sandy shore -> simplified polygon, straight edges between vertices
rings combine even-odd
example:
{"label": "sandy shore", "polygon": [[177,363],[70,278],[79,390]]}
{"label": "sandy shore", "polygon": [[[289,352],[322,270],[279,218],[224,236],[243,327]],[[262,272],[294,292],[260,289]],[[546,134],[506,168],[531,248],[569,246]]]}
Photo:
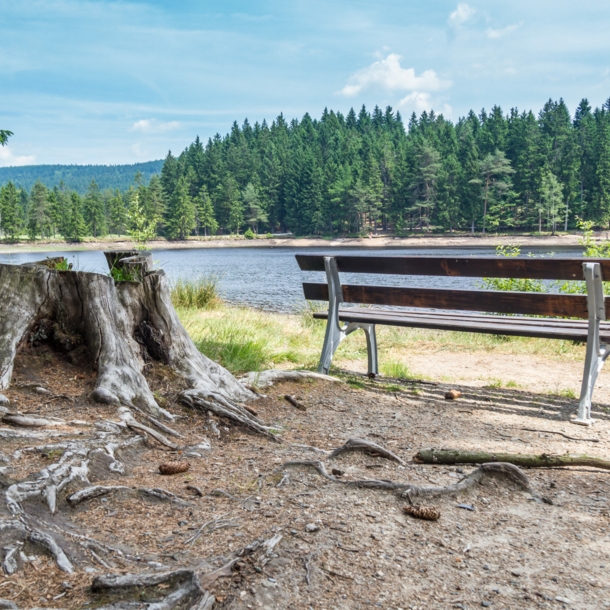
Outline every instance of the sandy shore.
{"label": "sandy shore", "polygon": [[[363,238],[340,238],[332,239],[300,238],[259,239],[253,240],[224,238],[190,239],[186,241],[178,241],[156,240],[149,243],[152,250],[204,248],[230,248],[283,247],[294,248],[317,247],[332,248],[336,247],[371,248],[431,248],[448,247],[452,248],[481,247],[495,247],[500,244],[515,244],[525,247],[542,247],[555,248],[580,246],[581,235],[539,236],[528,235],[520,236],[493,235],[487,236],[456,235],[418,236],[404,238],[389,236],[382,236]],[[0,254],[27,252],[77,251],[92,250],[124,250],[132,248],[132,242],[124,239],[106,239],[97,241],[88,241],[77,244],[70,244],[59,240],[51,241],[22,242],[15,244],[0,244]]]}

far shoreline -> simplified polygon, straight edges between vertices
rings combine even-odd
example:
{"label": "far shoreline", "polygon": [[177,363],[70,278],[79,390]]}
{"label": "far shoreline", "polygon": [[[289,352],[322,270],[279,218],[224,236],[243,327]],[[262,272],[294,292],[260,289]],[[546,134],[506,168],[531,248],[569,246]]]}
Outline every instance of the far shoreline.
{"label": "far shoreline", "polygon": [[[469,235],[461,234],[400,237],[388,236],[374,236],[358,238],[339,238],[329,239],[305,237],[301,238],[289,237],[249,240],[242,238],[193,238],[183,241],[169,241],[162,239],[150,241],[147,246],[153,250],[223,248],[356,248],[361,248],[366,250],[396,248],[464,248],[479,247],[494,248],[500,245],[517,245],[523,247],[556,248],[577,247],[581,246],[581,234],[572,234],[551,236],[513,235]],[[0,254],[71,251],[132,250],[134,246],[130,240],[121,237],[115,239],[111,238],[73,243],[56,240],[29,242],[29,241],[12,244],[0,243]],[[606,232],[596,235],[597,239],[607,238]]]}

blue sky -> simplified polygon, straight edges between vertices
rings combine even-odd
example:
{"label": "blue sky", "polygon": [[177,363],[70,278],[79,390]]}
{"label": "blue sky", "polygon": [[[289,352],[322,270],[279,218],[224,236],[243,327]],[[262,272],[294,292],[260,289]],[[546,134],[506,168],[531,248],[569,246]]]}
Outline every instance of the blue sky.
{"label": "blue sky", "polygon": [[351,107],[389,105],[407,115],[431,108],[454,120],[470,111],[499,104],[506,111],[513,107],[538,111],[547,99],[563,97],[572,111],[583,96],[597,107],[610,97],[610,5],[604,1],[524,0],[477,2],[388,0],[226,1],[185,0],[161,1],[0,0],[0,127],[15,132],[8,146],[0,149],[0,166],[39,163],[130,163],[165,157],[168,149],[178,153],[198,135],[205,140],[216,133],[226,134],[234,120],[270,121],[282,111],[288,119],[308,113],[318,117],[325,107],[346,111]]}

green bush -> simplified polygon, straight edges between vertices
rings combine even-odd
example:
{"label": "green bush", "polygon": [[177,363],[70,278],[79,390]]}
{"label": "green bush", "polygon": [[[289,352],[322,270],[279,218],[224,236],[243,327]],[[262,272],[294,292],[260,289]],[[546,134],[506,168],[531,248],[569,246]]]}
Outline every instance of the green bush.
{"label": "green bush", "polygon": [[244,238],[249,239],[255,239],[256,236],[254,232],[253,232],[251,228],[249,228],[245,231],[244,236]]}
{"label": "green bush", "polygon": [[171,288],[171,297],[174,307],[205,309],[209,309],[215,306],[221,301],[218,292],[218,277],[214,275],[208,275],[188,280],[181,278],[174,282]]}

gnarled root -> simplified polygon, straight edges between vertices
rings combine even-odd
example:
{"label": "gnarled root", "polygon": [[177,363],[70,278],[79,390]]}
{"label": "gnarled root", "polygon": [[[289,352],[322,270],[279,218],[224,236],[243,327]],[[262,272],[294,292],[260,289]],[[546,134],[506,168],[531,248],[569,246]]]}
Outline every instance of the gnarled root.
{"label": "gnarled root", "polygon": [[397,462],[402,465],[406,464],[402,459],[392,452],[371,441],[356,438],[352,438],[347,440],[344,445],[336,449],[330,454],[329,458],[333,458],[336,457],[342,453],[350,451],[362,451],[372,455],[382,457]]}
{"label": "gnarled root", "polygon": [[[141,574],[113,575],[98,576],[93,581],[91,590],[95,593],[114,594],[123,598],[132,589],[135,600],[131,602],[120,601],[101,607],[107,610],[117,610],[125,608],[146,608],[150,610],[170,610],[188,603],[190,608],[211,608],[215,599],[206,591],[202,587],[197,574],[194,570],[183,569],[174,571],[155,574]],[[170,593],[164,596],[160,595],[159,590],[154,590],[158,585],[168,585],[175,587]],[[151,599],[149,601],[142,602],[142,597]]]}
{"label": "gnarled root", "polygon": [[410,484],[398,483],[386,480],[369,479],[355,480],[346,480],[337,478],[328,473],[323,462],[316,460],[292,461],[284,463],[282,469],[293,467],[309,467],[314,469],[322,476],[330,481],[351,487],[378,489],[395,492],[402,497],[410,499],[414,497],[425,497],[450,495],[465,491],[489,476],[508,480],[520,488],[533,493],[528,479],[518,467],[507,463],[495,463],[483,464],[476,470],[453,485],[442,487],[422,487]]}
{"label": "gnarled root", "polygon": [[273,428],[263,425],[259,419],[251,414],[239,404],[231,402],[221,396],[204,394],[201,390],[194,389],[181,392],[179,396],[180,401],[187,406],[204,411],[209,411],[220,417],[228,419],[233,422],[259,433],[276,442],[281,442],[280,439],[272,434]]}
{"label": "gnarled root", "polygon": [[239,379],[244,386],[250,388],[262,388],[267,387],[279,381],[300,381],[306,379],[318,379],[335,382],[344,383],[341,380],[327,375],[309,371],[294,371],[276,370],[275,369],[259,372],[251,372],[243,376]]}

